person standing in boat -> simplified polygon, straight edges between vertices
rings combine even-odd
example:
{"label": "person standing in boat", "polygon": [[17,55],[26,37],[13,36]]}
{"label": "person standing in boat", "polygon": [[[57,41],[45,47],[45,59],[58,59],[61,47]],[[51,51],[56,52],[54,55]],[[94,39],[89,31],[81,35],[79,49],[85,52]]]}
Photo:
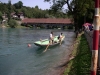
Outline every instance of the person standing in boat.
{"label": "person standing in boat", "polygon": [[58,37],[59,42],[61,42],[62,41],[63,33],[61,33]]}
{"label": "person standing in boat", "polygon": [[51,44],[53,44],[54,40],[54,37],[53,32],[51,32],[49,38],[50,39],[49,42]]}

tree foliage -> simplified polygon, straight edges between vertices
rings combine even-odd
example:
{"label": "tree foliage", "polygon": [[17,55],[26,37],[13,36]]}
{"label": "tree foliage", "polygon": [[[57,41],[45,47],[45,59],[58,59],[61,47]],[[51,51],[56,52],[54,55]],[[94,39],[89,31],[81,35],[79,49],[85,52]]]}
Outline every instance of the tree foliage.
{"label": "tree foliage", "polygon": [[0,21],[4,20],[3,19],[1,11],[0,14]]}
{"label": "tree foliage", "polygon": [[8,23],[9,27],[14,28],[16,28],[18,24],[17,23],[15,20],[11,19],[10,19]]}
{"label": "tree foliage", "polygon": [[14,4],[14,5],[16,9],[19,9],[23,7],[23,5],[22,1],[20,1]]}
{"label": "tree foliage", "polygon": [[11,12],[12,8],[11,5],[11,1],[9,0],[8,3],[8,13],[7,11],[8,22],[11,18]]}
{"label": "tree foliage", "polygon": [[23,13],[25,17],[32,18],[67,18],[67,14],[61,11],[57,11],[59,12],[55,13],[56,12],[52,9],[46,9],[44,10],[39,8],[38,6],[32,7],[23,6],[23,3],[20,1],[16,2],[18,3],[13,4],[12,5],[10,0],[8,3],[0,3],[0,7],[4,7],[2,8],[0,8],[0,10],[4,15],[4,13],[7,14],[8,18],[10,19],[11,16],[10,15],[11,13],[16,12],[18,14],[19,13]]}
{"label": "tree foliage", "polygon": [[[19,1],[17,3],[13,4],[11,4],[11,0],[8,0],[8,3],[0,3],[0,8],[1,6],[0,11],[0,13],[2,13],[2,15],[0,14],[0,16],[5,15],[5,17],[6,15],[8,19],[8,23],[10,27],[15,28],[17,26],[15,21],[13,20],[12,19],[12,15],[13,13],[20,14],[18,13],[23,13],[23,15],[27,18],[68,18],[68,17],[67,13],[62,12],[64,11],[59,10],[58,12],[58,9],[56,13],[55,7],[52,7],[52,9],[46,9],[44,10],[39,8],[38,6],[32,7],[23,6],[23,2]],[[2,18],[3,17],[0,17],[0,21]]]}
{"label": "tree foliage", "polygon": [[44,1],[51,2],[49,1],[53,2],[53,4],[51,8],[52,8],[54,12],[59,12],[57,11],[61,10],[64,5],[67,5],[66,11],[67,9],[66,13],[67,13],[73,17],[74,24],[75,26],[75,30],[77,30],[82,27],[83,22],[84,24],[84,18],[86,18],[86,21],[85,22],[92,22],[94,13],[93,10],[94,12],[94,0],[46,0]]}

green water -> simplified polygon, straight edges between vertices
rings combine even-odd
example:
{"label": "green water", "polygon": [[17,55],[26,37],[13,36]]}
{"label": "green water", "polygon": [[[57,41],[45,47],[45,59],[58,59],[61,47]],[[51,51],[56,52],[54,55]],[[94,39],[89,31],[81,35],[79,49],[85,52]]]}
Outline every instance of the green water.
{"label": "green water", "polygon": [[[70,50],[69,46],[73,43],[75,35],[74,34],[72,31],[53,30],[37,30],[25,28],[24,29],[18,28],[20,29],[3,28],[1,28],[0,31],[0,75],[56,75],[54,74],[58,73],[59,69],[55,68],[57,67],[63,63],[64,61],[68,59],[68,55],[70,54]],[[65,35],[65,39],[61,46],[56,46],[52,48],[47,48],[49,49],[45,52],[42,52],[46,49],[42,48],[40,48],[34,45],[33,43],[38,40],[43,39],[44,39],[48,38],[51,31],[53,31],[55,35],[59,35],[62,31]],[[26,46],[29,44],[31,44],[31,47]]]}

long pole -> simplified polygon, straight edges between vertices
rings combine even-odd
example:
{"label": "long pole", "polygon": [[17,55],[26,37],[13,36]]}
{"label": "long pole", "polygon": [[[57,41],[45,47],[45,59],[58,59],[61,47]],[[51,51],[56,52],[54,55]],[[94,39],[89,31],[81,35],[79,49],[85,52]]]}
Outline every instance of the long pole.
{"label": "long pole", "polygon": [[93,39],[93,46],[92,55],[91,68],[91,75],[96,75],[97,68],[98,54],[98,48],[99,34],[99,0],[95,0],[95,11],[94,22],[94,26]]}

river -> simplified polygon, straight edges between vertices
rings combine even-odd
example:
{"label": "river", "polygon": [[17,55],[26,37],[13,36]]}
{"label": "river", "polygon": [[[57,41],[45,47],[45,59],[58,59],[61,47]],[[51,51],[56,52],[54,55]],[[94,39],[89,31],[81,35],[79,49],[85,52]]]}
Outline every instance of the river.
{"label": "river", "polygon": [[[75,39],[75,35],[73,31],[62,30],[58,30],[42,29],[36,29],[38,30],[27,28],[18,28],[14,29],[8,28],[0,28],[0,75],[53,75],[59,71],[56,67],[62,64],[66,60],[67,60],[70,53],[70,48],[69,48],[72,44]],[[65,33],[65,39],[61,46],[59,45],[52,48],[47,48],[49,49],[45,52],[43,52],[44,50],[44,48],[39,48],[38,46],[34,45],[34,42],[41,39],[45,39],[48,38],[51,31],[55,32],[54,33],[54,35],[59,35],[62,31],[64,35]],[[28,44],[31,44],[31,47],[28,47]]]}

